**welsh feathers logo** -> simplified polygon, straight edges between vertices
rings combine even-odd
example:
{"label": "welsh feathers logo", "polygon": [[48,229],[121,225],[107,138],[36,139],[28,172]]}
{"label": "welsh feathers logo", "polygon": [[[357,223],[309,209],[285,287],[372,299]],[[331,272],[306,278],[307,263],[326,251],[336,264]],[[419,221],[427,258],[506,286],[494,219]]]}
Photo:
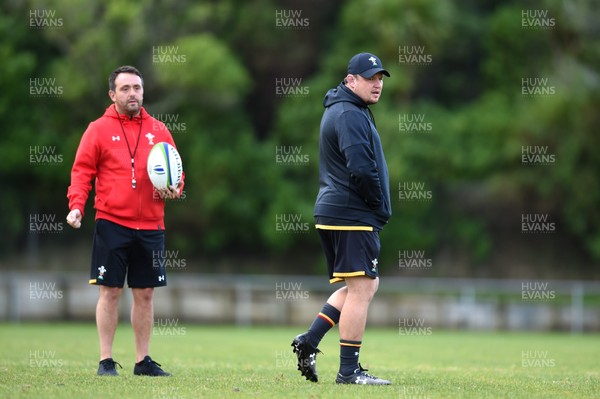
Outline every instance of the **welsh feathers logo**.
{"label": "welsh feathers logo", "polygon": [[377,270],[378,260],[377,258],[376,258],[371,261],[372,263],[372,272],[375,272]]}
{"label": "welsh feathers logo", "polygon": [[149,141],[148,144],[150,145],[154,145],[154,144],[153,140],[155,136],[152,133],[148,132],[145,136],[148,140]]}

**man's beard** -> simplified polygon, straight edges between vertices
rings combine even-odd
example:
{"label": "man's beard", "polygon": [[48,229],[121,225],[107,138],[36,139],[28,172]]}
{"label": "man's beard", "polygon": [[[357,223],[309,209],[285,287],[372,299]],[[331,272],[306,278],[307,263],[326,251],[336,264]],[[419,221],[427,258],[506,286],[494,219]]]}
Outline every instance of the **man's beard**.
{"label": "man's beard", "polygon": [[140,110],[141,104],[137,101],[134,103],[127,102],[125,106],[125,109],[127,113],[129,116],[133,116],[137,114]]}

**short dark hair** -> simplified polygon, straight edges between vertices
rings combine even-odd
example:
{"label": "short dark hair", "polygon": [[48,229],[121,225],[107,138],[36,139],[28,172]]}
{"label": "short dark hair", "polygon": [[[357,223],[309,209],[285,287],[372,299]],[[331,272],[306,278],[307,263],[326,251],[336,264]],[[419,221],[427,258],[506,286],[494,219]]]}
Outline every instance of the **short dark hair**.
{"label": "short dark hair", "polygon": [[142,82],[142,87],[143,85],[143,78],[139,70],[133,66],[125,65],[126,66],[121,66],[114,70],[109,76],[108,82],[109,84],[109,90],[114,91],[116,90],[116,86],[115,81],[118,75],[122,73],[130,73],[139,76]]}

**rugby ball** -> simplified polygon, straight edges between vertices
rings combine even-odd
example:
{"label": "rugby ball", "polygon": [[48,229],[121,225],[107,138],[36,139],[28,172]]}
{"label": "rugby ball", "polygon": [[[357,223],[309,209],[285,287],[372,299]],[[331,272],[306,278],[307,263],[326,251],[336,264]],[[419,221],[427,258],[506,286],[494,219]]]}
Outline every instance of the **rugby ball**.
{"label": "rugby ball", "polygon": [[149,177],[154,187],[159,190],[166,189],[172,185],[176,187],[182,179],[183,169],[181,158],[178,152],[173,146],[166,142],[161,142],[154,145],[149,154],[147,162],[147,169]]}

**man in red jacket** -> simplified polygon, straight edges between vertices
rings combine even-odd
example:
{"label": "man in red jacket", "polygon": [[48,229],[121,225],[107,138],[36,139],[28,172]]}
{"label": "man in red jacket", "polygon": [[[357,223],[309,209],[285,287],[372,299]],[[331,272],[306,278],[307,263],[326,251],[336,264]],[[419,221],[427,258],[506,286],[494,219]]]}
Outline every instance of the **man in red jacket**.
{"label": "man in red jacket", "polygon": [[141,73],[133,66],[121,66],[109,75],[109,96],[113,104],[107,108],[103,116],[90,124],[81,139],[71,173],[71,184],[68,189],[69,210],[66,222],[74,228],[79,228],[84,214],[84,208],[94,179],[96,219],[90,277],[89,284],[99,285],[99,297],[96,309],[96,317],[100,346],[100,359],[98,375],[118,375],[112,355],[112,345],[118,321],[118,304],[126,277],[128,285],[132,289],[133,303],[131,310],[131,323],[134,331],[136,352],[134,375],[169,376],[149,355],[149,345],[153,322],[153,288],[166,285],[165,263],[153,261],[164,254],[164,200],[179,198],[183,188],[183,182],[177,187],[156,191],[147,175],[146,164],[150,150],[157,142],[167,142],[174,146],[173,138],[164,124],[149,115],[143,107],[143,79]]}

